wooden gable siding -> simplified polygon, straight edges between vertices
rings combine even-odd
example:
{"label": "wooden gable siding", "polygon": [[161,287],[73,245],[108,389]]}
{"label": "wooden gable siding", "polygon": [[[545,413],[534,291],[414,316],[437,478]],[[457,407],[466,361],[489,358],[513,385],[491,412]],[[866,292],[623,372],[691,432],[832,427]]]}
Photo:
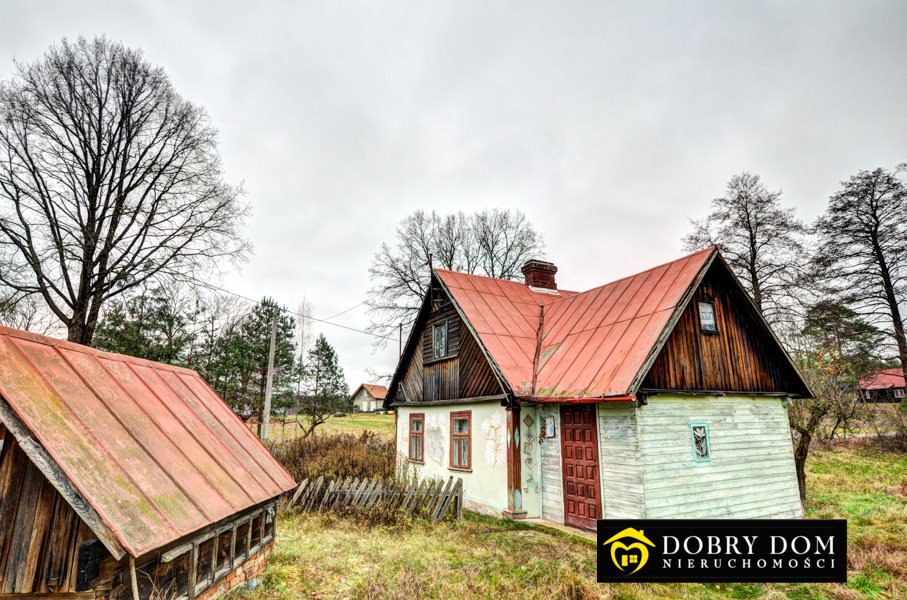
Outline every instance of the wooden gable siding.
{"label": "wooden gable siding", "polygon": [[79,544],[96,538],[63,498],[24,453],[11,435],[6,435],[0,453],[0,593],[43,593],[75,591],[77,573]]}
{"label": "wooden gable siding", "polygon": [[[417,347],[410,357],[401,381],[401,388],[405,398],[395,397],[394,402],[444,401],[501,394],[502,390],[492,369],[474,337],[462,321],[453,304],[442,289],[436,287],[432,293],[438,301],[436,307],[430,306],[428,314],[418,321],[416,326],[421,328]],[[433,359],[433,326],[445,322],[448,328],[447,357],[442,359]]]}
{"label": "wooden gable siding", "polygon": [[[642,390],[668,390],[758,392],[804,394],[806,391],[786,359],[754,313],[753,309],[723,265],[716,263],[708,272],[686,308],[643,382]],[[713,302],[718,333],[701,332],[698,310],[698,301]]]}

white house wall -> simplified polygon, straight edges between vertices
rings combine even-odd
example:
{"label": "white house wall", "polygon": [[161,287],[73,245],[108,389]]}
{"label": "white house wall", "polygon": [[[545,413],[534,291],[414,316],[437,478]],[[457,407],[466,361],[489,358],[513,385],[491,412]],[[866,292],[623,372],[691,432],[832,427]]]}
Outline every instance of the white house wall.
{"label": "white house wall", "polygon": [[[646,517],[653,518],[796,518],[803,517],[794,465],[788,418],[781,399],[750,396],[698,396],[658,394],[649,398],[648,404],[637,409],[636,418],[645,489]],[[690,425],[694,421],[708,423],[711,454],[710,463],[695,463],[693,459]],[[610,497],[604,492],[604,501],[607,509]]]}
{"label": "white house wall", "polygon": [[598,411],[599,459],[603,508],[602,513],[605,519],[638,518],[646,518],[642,463],[640,452],[640,442],[637,430],[637,409],[633,404],[599,403]]}
{"label": "white house wall", "polygon": [[[474,403],[459,405],[412,407],[402,407],[398,408],[397,452],[401,462],[421,477],[438,477],[446,479],[451,476],[463,478],[465,508],[491,514],[498,515],[507,509],[506,416],[506,411],[498,401],[483,403]],[[450,469],[450,413],[471,410],[471,439],[472,443],[471,472]],[[408,461],[408,438],[409,414],[420,413],[425,414],[424,449],[424,465]]]}

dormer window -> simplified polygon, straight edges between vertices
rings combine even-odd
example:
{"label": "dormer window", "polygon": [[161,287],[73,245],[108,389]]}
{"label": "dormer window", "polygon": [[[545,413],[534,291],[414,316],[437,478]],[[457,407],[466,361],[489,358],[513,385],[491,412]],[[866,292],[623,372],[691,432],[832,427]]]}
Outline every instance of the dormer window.
{"label": "dormer window", "polygon": [[433,359],[439,359],[447,356],[447,323],[446,321],[440,324],[433,325]]}
{"label": "dormer window", "polygon": [[714,302],[708,302],[700,301],[698,304],[698,308],[701,331],[707,333],[718,333]]}

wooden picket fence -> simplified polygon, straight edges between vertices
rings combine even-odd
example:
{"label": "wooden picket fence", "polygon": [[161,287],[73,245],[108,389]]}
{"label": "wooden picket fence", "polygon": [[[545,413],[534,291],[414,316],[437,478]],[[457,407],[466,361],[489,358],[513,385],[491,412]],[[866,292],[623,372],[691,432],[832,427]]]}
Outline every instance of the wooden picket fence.
{"label": "wooden picket fence", "polygon": [[454,519],[462,519],[463,501],[463,483],[461,478],[451,477],[445,482],[441,479],[406,482],[383,481],[376,478],[350,478],[335,480],[319,477],[313,480],[306,479],[302,481],[288,502],[288,507],[297,507],[305,511],[324,511],[336,508],[351,508],[367,511],[377,508],[428,517],[431,521],[443,520],[450,512]]}

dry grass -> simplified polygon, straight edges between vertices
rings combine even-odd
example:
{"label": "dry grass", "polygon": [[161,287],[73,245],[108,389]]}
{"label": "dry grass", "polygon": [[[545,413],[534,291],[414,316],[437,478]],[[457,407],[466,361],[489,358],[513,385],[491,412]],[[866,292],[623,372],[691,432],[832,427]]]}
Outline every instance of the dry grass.
{"label": "dry grass", "polygon": [[[316,435],[327,436],[344,433],[358,435],[365,431],[370,431],[390,440],[394,439],[395,432],[394,415],[390,414],[383,415],[371,413],[351,413],[344,417],[331,417],[322,425],[316,429]],[[298,437],[301,431],[295,420],[295,416],[283,418],[275,416],[272,420],[270,428],[271,439],[275,441],[281,441]]]}
{"label": "dry grass", "polygon": [[278,543],[261,587],[245,596],[252,600],[311,598],[494,598],[632,599],[669,598],[709,599],[714,598],[806,599],[819,598],[907,598],[907,455],[846,447],[817,452],[810,462],[810,499],[806,507],[809,517],[845,517],[849,519],[850,572],[848,585],[774,585],[608,585],[595,583],[595,546],[586,540],[547,529],[536,529],[517,523],[470,515],[461,522],[368,527],[333,516],[289,514],[278,523]]}
{"label": "dry grass", "polygon": [[350,477],[362,479],[367,477],[389,479],[393,477],[395,472],[395,455],[394,442],[371,431],[364,431],[357,435],[346,433],[331,435],[316,435],[305,438],[296,438],[283,441],[272,442],[269,446],[272,453],[298,482],[308,478],[324,477],[336,479]]}

